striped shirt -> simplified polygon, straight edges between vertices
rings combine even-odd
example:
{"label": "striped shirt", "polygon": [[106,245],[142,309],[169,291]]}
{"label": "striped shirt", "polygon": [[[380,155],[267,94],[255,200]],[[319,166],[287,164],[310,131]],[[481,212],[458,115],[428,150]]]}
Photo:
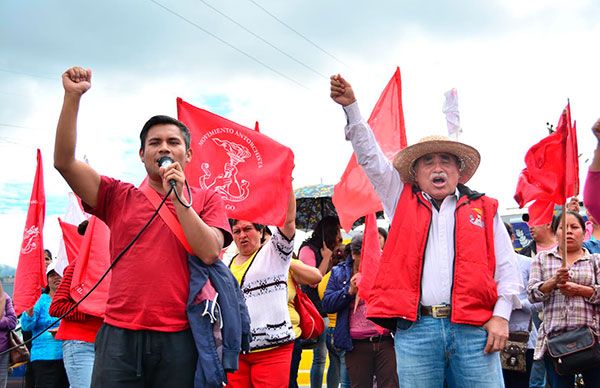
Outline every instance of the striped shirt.
{"label": "striped shirt", "polygon": [[594,294],[589,298],[578,296],[569,297],[564,295],[557,288],[546,295],[539,290],[543,283],[551,278],[562,265],[562,259],[558,253],[558,247],[548,251],[540,252],[532,262],[527,292],[530,302],[543,302],[544,319],[540,327],[534,355],[534,359],[541,359],[547,348],[547,336],[551,333],[559,333],[586,326],[591,328],[598,334],[597,306],[600,302],[599,282],[600,276],[600,254],[590,254],[586,249],[584,256],[573,263],[569,268],[570,281],[581,285],[590,286],[595,289]]}

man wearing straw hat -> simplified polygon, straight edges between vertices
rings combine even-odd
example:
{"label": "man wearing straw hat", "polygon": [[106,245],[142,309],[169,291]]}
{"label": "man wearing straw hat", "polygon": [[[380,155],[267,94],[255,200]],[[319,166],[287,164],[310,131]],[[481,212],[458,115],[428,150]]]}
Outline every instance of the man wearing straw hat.
{"label": "man wearing straw hat", "polygon": [[366,316],[377,323],[394,331],[399,386],[440,387],[446,382],[449,387],[504,387],[498,351],[504,348],[508,335],[508,321],[513,307],[519,307],[518,295],[522,286],[510,239],[497,212],[497,201],[464,186],[474,174],[480,162],[479,152],[474,148],[442,136],[429,136],[397,153],[392,164],[381,151],[370,128],[360,113],[351,85],[339,75],[331,76],[331,99],[343,106],[347,117],[346,138],[351,141],[358,161],[374,186],[392,223],[372,292]]}

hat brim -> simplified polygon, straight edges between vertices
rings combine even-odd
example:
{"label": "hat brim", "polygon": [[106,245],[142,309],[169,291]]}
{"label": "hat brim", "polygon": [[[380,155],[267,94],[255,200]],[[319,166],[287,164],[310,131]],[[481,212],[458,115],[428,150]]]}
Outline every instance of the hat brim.
{"label": "hat brim", "polygon": [[411,169],[416,161],[422,156],[433,153],[448,153],[456,156],[462,161],[462,168],[459,179],[459,183],[464,184],[469,181],[476,171],[480,162],[480,154],[475,148],[460,142],[449,140],[434,140],[428,141],[420,142],[405,148],[398,152],[394,158],[394,166],[399,172],[401,179],[404,183],[414,183],[415,175],[411,173]]}

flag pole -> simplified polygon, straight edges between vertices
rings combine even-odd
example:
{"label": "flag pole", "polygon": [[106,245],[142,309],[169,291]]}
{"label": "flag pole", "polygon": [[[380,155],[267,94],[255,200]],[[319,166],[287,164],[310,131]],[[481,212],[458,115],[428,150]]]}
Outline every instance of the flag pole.
{"label": "flag pole", "polygon": [[561,226],[563,233],[563,237],[559,242],[560,247],[561,245],[562,255],[562,268],[566,268],[567,264],[567,253],[566,234],[567,236],[566,229],[566,206],[564,203],[562,206]]}
{"label": "flag pole", "polygon": [[[567,264],[567,250],[566,235],[567,237],[566,228],[566,202],[568,198],[567,187],[567,171],[563,175],[563,203],[561,209],[561,226],[563,233],[563,237],[559,243],[562,247],[562,268],[566,268]],[[567,166],[568,159],[566,150],[567,144],[568,130],[562,134],[562,139],[564,150],[564,165]],[[571,125],[570,108],[570,102],[568,98],[567,103],[567,126],[570,127]]]}

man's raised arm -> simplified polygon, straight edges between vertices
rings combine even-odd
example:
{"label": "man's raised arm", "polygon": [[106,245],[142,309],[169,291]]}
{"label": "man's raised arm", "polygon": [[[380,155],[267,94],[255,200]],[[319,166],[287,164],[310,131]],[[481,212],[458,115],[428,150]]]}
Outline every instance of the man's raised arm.
{"label": "man's raised arm", "polygon": [[73,191],[86,203],[92,207],[96,207],[98,190],[100,182],[100,175],[86,163],[75,159],[77,116],[81,97],[91,86],[91,69],[84,69],[80,67],[72,67],[63,73],[62,80],[65,92],[63,104],[57,127],[55,142],[54,159],[54,167],[59,171]]}

